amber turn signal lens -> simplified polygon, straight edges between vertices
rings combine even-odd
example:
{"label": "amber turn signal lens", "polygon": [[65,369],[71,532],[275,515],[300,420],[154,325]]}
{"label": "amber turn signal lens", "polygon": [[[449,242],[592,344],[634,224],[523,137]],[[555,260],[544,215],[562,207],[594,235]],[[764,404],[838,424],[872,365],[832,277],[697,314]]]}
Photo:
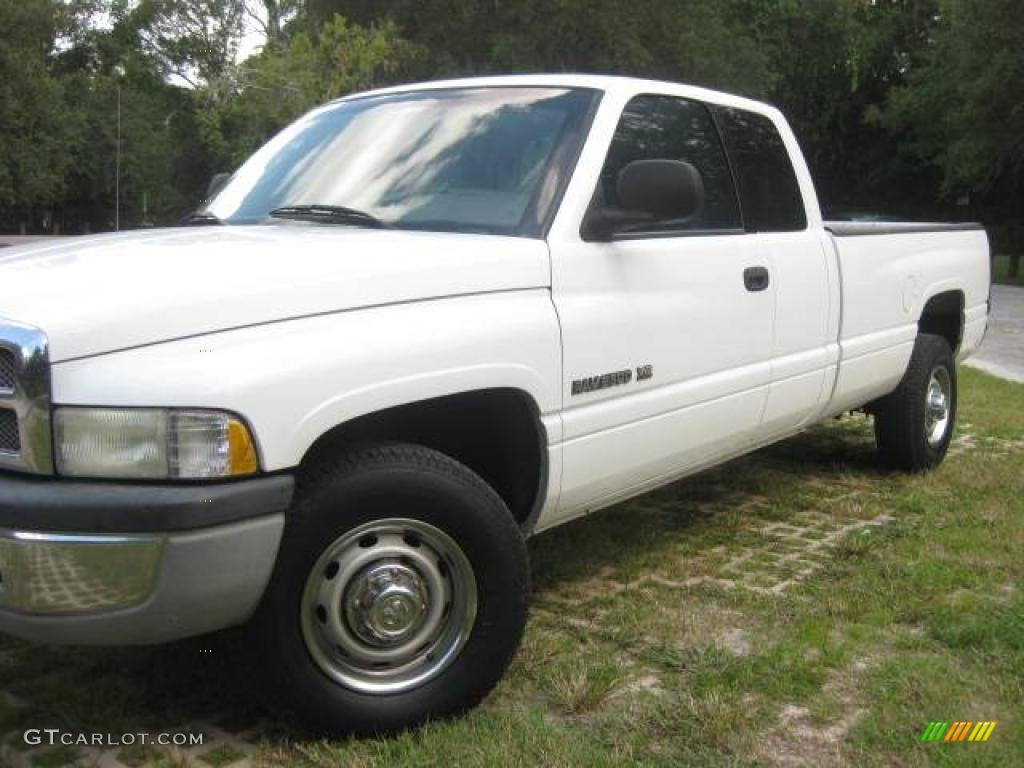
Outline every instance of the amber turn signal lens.
{"label": "amber turn signal lens", "polygon": [[248,475],[257,472],[259,467],[256,451],[248,430],[245,425],[235,419],[231,419],[228,424],[229,452],[229,460],[230,472],[231,476]]}

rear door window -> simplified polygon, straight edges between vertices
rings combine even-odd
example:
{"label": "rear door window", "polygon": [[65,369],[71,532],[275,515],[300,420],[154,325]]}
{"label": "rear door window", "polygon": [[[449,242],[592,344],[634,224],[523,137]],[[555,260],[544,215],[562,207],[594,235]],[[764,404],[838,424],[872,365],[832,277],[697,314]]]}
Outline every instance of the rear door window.
{"label": "rear door window", "polygon": [[775,232],[805,230],[807,222],[803,200],[789,154],[773,122],[766,116],[744,110],[717,106],[713,110],[724,140],[736,178],[746,230],[754,232]]}

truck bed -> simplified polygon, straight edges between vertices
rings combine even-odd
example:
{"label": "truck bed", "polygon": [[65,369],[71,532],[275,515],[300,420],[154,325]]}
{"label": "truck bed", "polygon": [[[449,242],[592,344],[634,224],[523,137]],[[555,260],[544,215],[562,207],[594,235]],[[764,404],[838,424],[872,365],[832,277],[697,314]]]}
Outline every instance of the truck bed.
{"label": "truck bed", "polygon": [[895,387],[906,368],[919,330],[918,321],[929,302],[941,300],[943,309],[963,331],[955,352],[958,363],[971,354],[981,342],[987,320],[990,279],[989,247],[983,226],[972,223],[859,222],[829,222],[824,224],[831,237],[841,277],[840,365],[831,411],[837,413],[863,404]]}

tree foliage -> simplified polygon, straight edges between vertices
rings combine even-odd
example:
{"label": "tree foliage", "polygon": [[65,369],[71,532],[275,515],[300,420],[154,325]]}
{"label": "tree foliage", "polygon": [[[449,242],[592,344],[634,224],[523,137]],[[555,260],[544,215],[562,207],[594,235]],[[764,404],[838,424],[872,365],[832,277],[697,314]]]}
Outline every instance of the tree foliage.
{"label": "tree foliage", "polygon": [[313,23],[337,12],[362,25],[392,18],[405,33],[425,50],[417,75],[428,76],[519,71],[588,71],[679,79],[698,84],[713,85],[754,95],[769,95],[772,78],[765,53],[747,27],[737,3],[720,0],[644,0],[627,4],[619,0],[521,0],[512,4],[501,0],[309,0],[309,16]]}
{"label": "tree foliage", "polygon": [[[211,173],[232,168],[286,123],[317,104],[350,92],[399,81],[484,73],[527,71],[592,71],[664,78],[720,88],[775,102],[787,113],[805,150],[827,211],[869,211],[909,216],[980,215],[993,222],[1024,221],[1020,201],[1024,181],[1024,26],[1018,23],[1016,0],[588,0],[180,0],[0,0],[0,228],[109,228],[113,219],[116,155],[121,154],[121,219],[131,225],[171,222],[198,203]],[[265,44],[239,61],[247,32],[260,34]],[[116,117],[120,95],[121,141],[117,142]],[[970,208],[956,209],[953,203],[970,199]]]}
{"label": "tree foliage", "polygon": [[201,85],[215,92],[225,87],[237,54],[246,15],[245,0],[144,0],[138,12],[145,20],[142,37],[147,47],[162,65],[166,73],[176,76],[195,88]]}
{"label": "tree foliage", "polygon": [[205,114],[208,124],[207,142],[216,148],[216,154],[223,167],[234,167],[284,125],[315,106],[351,92],[368,89],[387,82],[389,76],[415,52],[401,39],[393,22],[387,21],[365,27],[353,25],[343,17],[336,15],[321,25],[315,38],[302,29],[274,46],[268,46],[241,66],[238,75],[239,93],[223,109]]}
{"label": "tree foliage", "polygon": [[1024,175],[1024,26],[1021,22],[1019,0],[946,0],[941,7],[942,23],[936,27],[923,52],[922,63],[893,93],[886,115],[888,124],[898,132],[905,132],[911,149],[920,157],[940,167],[946,191],[983,191],[1001,183],[1014,182],[1019,185]]}
{"label": "tree foliage", "polygon": [[69,136],[63,124],[66,118],[63,107],[64,93],[61,83],[49,75],[49,67],[58,32],[58,18],[48,0],[0,0],[0,29],[4,30],[0,42],[0,134],[4,150],[0,158],[0,205],[9,206],[19,204],[26,207],[45,205],[58,200],[66,188],[65,175],[71,160],[68,151]]}

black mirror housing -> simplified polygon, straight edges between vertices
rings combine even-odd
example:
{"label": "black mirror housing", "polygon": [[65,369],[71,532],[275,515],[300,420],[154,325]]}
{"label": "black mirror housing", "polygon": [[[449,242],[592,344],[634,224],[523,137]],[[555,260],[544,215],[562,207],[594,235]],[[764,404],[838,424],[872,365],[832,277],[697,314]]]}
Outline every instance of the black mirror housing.
{"label": "black mirror housing", "polygon": [[617,208],[601,207],[596,207],[589,210],[586,216],[583,231],[584,238],[591,241],[604,242],[610,241],[616,233],[654,220],[650,215],[635,211],[625,211]]}
{"label": "black mirror housing", "polygon": [[695,166],[685,161],[659,159],[633,161],[620,171],[617,181],[617,189],[620,206],[625,209],[642,212],[657,220],[683,220],[698,214],[703,210],[705,194],[702,176]]}
{"label": "black mirror housing", "polygon": [[631,161],[620,172],[617,179],[618,207],[609,207],[597,204],[597,196],[586,216],[582,230],[583,238],[593,241],[610,241],[616,233],[639,227],[646,223],[665,221],[681,222],[700,214],[704,210],[705,196],[703,178],[695,166],[685,161],[661,159]]}

